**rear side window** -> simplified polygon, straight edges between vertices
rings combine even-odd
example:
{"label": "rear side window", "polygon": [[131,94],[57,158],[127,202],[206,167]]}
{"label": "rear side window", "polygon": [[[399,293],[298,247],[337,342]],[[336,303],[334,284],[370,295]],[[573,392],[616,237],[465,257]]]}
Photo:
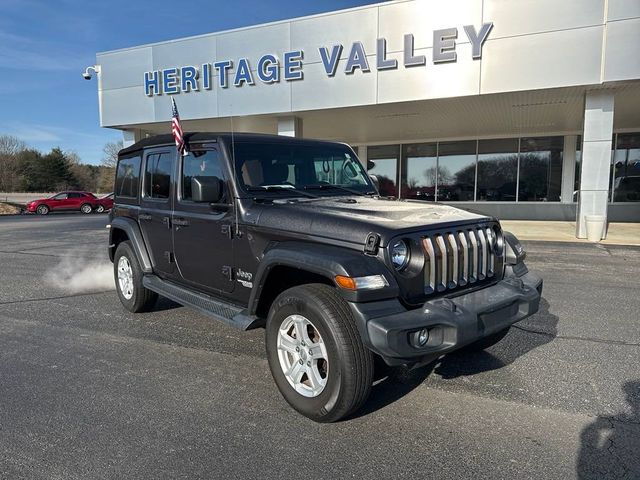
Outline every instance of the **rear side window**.
{"label": "rear side window", "polygon": [[117,167],[115,185],[115,195],[119,197],[136,198],[138,197],[141,157],[139,155],[134,157],[124,158],[120,159]]}
{"label": "rear side window", "polygon": [[169,198],[170,192],[171,168],[173,155],[167,152],[163,153],[151,154],[147,156],[145,175],[145,196],[150,198],[163,199]]}
{"label": "rear side window", "polygon": [[70,199],[75,198],[80,198],[84,196],[80,193],[72,192],[68,194],[68,198]]}

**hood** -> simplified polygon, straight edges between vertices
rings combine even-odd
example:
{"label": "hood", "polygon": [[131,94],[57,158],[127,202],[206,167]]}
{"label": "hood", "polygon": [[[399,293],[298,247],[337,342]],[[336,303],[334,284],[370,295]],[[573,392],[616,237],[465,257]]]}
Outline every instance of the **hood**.
{"label": "hood", "polygon": [[296,233],[329,238],[360,244],[364,244],[368,234],[372,232],[380,235],[382,247],[395,235],[425,230],[436,226],[440,228],[452,224],[488,221],[489,217],[446,205],[433,203],[413,202],[364,197],[330,197],[320,199],[275,201],[269,204],[253,205],[260,210],[252,223],[265,228],[274,228]]}

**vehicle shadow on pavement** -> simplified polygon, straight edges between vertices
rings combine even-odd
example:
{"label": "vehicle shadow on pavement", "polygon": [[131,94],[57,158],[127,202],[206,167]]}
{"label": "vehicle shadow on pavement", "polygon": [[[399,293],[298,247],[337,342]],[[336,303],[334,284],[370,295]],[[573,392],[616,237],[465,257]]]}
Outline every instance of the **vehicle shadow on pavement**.
{"label": "vehicle shadow on pavement", "polygon": [[503,340],[486,350],[474,352],[460,350],[447,355],[438,361],[434,371],[444,379],[451,379],[463,376],[467,376],[498,369],[510,364],[516,360],[534,349],[553,341],[557,335],[557,325],[560,318],[550,312],[550,305],[543,297],[540,302],[539,311],[534,315],[514,325],[508,334]]}
{"label": "vehicle shadow on pavement", "polygon": [[158,312],[172,310],[178,308],[184,308],[183,306],[165,297],[159,296],[157,300],[149,312]]}
{"label": "vehicle shadow on pavement", "polygon": [[487,350],[476,352],[460,351],[451,353],[427,365],[412,369],[404,367],[387,367],[381,360],[376,363],[376,378],[369,399],[362,408],[350,418],[355,418],[367,415],[385,407],[405,396],[419,386],[434,372],[444,379],[452,379],[463,376],[468,376],[504,367],[537,347],[552,342],[557,335],[558,317],[549,311],[550,304],[542,297],[538,313],[515,325],[504,339]]}
{"label": "vehicle shadow on pavement", "polygon": [[628,411],[609,416],[599,416],[581,432],[581,444],[577,464],[577,475],[579,479],[640,478],[640,380],[626,382],[623,388],[629,407]]}

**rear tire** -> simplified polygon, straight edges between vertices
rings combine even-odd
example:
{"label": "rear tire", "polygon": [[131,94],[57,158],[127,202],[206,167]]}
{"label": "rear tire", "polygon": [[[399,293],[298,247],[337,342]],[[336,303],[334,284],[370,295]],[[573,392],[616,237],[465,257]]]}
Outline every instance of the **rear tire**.
{"label": "rear tire", "polygon": [[91,214],[93,210],[92,206],[89,204],[85,204],[82,204],[80,208],[80,211],[85,214]]}
{"label": "rear tire", "polygon": [[129,311],[133,313],[145,312],[151,309],[155,303],[158,297],[156,293],[144,287],[142,281],[143,274],[136,256],[131,246],[131,242],[127,240],[119,244],[114,255],[114,274],[117,293],[123,306]]}
{"label": "rear tire", "polygon": [[44,205],[39,205],[36,209],[36,213],[40,215],[48,215],[50,210],[48,206],[43,204]]}
{"label": "rear tire", "polygon": [[279,295],[271,307],[266,326],[266,350],[270,369],[276,384],[286,401],[301,414],[317,422],[327,423],[337,421],[357,410],[369,396],[373,380],[374,360],[372,352],[364,346],[349,307],[336,290],[324,284],[310,284],[291,288]]}
{"label": "rear tire", "polygon": [[462,350],[470,352],[478,352],[487,349],[501,341],[510,331],[510,327],[506,328],[481,339],[462,348]]}

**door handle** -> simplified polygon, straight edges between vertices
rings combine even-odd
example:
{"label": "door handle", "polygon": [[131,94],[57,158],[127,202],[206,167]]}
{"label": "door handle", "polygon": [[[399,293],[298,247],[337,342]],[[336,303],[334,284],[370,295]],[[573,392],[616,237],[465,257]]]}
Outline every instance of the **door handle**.
{"label": "door handle", "polygon": [[189,221],[186,219],[182,219],[178,218],[173,220],[173,224],[177,227],[184,227],[189,226]]}
{"label": "door handle", "polygon": [[148,221],[153,219],[152,215],[148,214],[139,214],[138,217],[139,220],[143,220]]}

